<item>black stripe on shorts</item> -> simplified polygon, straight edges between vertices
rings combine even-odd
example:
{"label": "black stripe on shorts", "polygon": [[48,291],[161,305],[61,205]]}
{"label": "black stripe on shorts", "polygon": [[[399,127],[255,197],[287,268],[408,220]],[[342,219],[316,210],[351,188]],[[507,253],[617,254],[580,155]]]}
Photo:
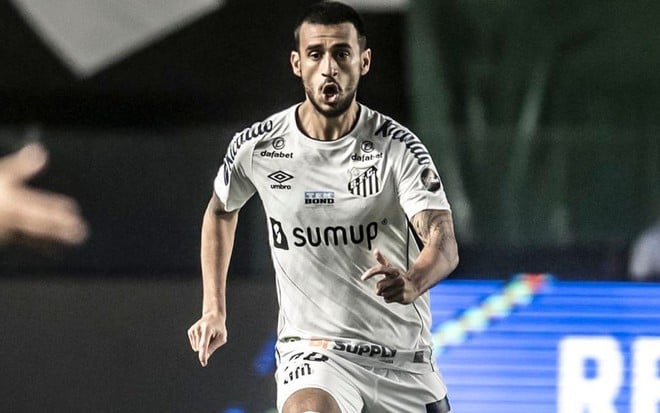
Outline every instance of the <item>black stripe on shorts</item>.
{"label": "black stripe on shorts", "polygon": [[446,397],[441,400],[427,404],[426,405],[426,413],[449,413],[451,410],[447,397]]}

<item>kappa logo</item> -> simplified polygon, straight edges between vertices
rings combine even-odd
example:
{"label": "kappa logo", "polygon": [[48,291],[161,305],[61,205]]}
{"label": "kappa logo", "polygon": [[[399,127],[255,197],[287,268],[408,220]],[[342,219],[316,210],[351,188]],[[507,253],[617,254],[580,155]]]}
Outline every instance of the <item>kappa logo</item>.
{"label": "kappa logo", "polygon": [[288,241],[283,229],[281,222],[269,217],[271,226],[271,231],[273,242],[273,246],[276,248],[287,250],[289,249]]}
{"label": "kappa logo", "polygon": [[351,194],[361,196],[365,198],[379,192],[379,181],[376,166],[372,166],[361,172],[361,169],[354,168],[351,172],[351,176],[355,176],[355,178],[351,179],[348,184],[348,189]]}
{"label": "kappa logo", "polygon": [[428,151],[419,139],[412,132],[390,119],[386,119],[384,123],[375,131],[374,135],[383,137],[384,138],[388,137],[395,141],[398,141],[404,144],[406,148],[414,157],[417,161],[419,165],[427,165],[431,163],[431,157]]}
{"label": "kappa logo", "polygon": [[238,152],[243,144],[263,135],[271,132],[273,128],[273,124],[270,120],[268,121],[254,124],[249,128],[244,129],[242,132],[238,133],[233,137],[223,161],[223,171],[225,186],[229,183],[232,167],[235,161]]}
{"label": "kappa logo", "polygon": [[279,170],[268,175],[268,178],[276,182],[276,184],[270,185],[271,189],[278,189],[291,190],[291,185],[284,185],[284,183],[294,178],[295,177],[283,171]]}

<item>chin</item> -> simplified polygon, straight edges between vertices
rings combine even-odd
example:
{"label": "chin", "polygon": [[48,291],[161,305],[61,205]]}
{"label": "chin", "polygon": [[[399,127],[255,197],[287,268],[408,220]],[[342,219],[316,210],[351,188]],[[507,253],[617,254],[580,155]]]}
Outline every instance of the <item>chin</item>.
{"label": "chin", "polygon": [[345,101],[340,101],[333,104],[328,104],[324,102],[320,103],[318,101],[312,100],[313,105],[317,111],[324,116],[328,118],[335,118],[340,116],[347,112],[350,109],[352,101],[351,100]]}

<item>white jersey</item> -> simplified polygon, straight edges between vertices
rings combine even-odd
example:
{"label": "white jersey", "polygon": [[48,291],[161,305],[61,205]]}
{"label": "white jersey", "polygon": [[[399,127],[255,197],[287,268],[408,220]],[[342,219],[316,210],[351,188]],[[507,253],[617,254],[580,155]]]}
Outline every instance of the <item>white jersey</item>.
{"label": "white jersey", "polygon": [[379,276],[364,282],[360,277],[369,268],[377,264],[372,252],[378,248],[393,266],[407,270],[420,252],[408,222],[417,213],[426,209],[448,210],[450,207],[435,167],[427,150],[415,135],[393,120],[361,104],[359,117],[353,130],[338,140],[322,141],[310,138],[301,132],[296,121],[296,105],[234,135],[214,184],[216,193],[228,211],[240,208],[256,192],[263,202],[280,307],[278,325],[278,348],[302,342],[331,350],[370,365],[388,366],[413,371],[432,369],[429,294],[425,293],[409,305],[387,303],[374,292]]}

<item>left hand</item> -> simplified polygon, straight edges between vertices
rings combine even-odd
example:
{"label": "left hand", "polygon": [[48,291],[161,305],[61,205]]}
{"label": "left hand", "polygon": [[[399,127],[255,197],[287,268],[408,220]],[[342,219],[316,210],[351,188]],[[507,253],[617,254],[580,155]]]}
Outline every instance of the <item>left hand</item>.
{"label": "left hand", "polygon": [[364,281],[380,274],[385,276],[376,283],[376,294],[383,297],[386,303],[397,302],[403,304],[409,304],[415,300],[419,295],[415,287],[411,281],[402,270],[391,265],[389,262],[377,248],[373,254],[379,264],[367,270],[360,278]]}

